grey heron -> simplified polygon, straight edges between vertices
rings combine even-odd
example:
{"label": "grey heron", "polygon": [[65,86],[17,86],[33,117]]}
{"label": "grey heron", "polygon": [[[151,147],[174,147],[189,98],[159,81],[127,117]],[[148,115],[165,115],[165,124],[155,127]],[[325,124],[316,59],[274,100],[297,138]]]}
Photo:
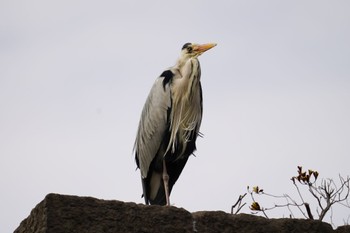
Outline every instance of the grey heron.
{"label": "grey heron", "polygon": [[179,177],[189,157],[196,149],[196,139],[199,134],[203,111],[202,104],[202,90],[200,81],[201,71],[200,64],[198,58],[202,53],[217,45],[213,43],[199,45],[199,44],[186,43],[182,48],[180,56],[175,65],[165,70],[156,80],[151,89],[142,111],[134,147],[136,164],[141,173],[144,200],[146,204],[165,205],[170,205],[169,196],[173,186]]}

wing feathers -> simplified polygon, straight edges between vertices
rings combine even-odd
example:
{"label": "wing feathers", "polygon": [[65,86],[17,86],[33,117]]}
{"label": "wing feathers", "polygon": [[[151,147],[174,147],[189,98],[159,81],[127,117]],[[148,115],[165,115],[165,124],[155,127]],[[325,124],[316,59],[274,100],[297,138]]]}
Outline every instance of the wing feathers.
{"label": "wing feathers", "polygon": [[168,121],[168,110],[171,106],[170,77],[168,72],[167,75],[162,76],[157,78],[150,92],[143,109],[137,135],[135,144],[136,158],[139,167],[143,178],[147,177],[149,167],[152,161],[156,155],[162,141],[164,133],[169,128]]}

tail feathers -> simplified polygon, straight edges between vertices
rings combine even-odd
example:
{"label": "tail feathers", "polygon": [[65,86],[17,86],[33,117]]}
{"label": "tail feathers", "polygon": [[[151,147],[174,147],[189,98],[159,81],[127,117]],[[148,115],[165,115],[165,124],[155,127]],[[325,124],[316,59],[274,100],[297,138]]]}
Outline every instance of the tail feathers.
{"label": "tail feathers", "polygon": [[166,201],[165,192],[163,187],[165,186],[161,185],[161,187],[158,191],[157,196],[152,200],[150,199],[149,201],[151,205],[166,205]]}
{"label": "tail feathers", "polygon": [[142,183],[143,192],[142,197],[144,197],[145,201],[145,204],[147,205],[151,204],[149,202],[149,200],[147,192],[146,183],[146,179],[142,178],[141,177]]}
{"label": "tail feathers", "polygon": [[145,202],[146,205],[166,205],[166,200],[164,186],[162,176],[163,175],[157,172],[152,172],[151,176],[142,180],[143,190]]}
{"label": "tail feathers", "polygon": [[[166,205],[166,200],[163,180],[162,177],[162,172],[154,170],[150,170],[146,178],[142,179],[143,191],[146,204],[157,205]],[[178,159],[172,163],[167,163],[167,170],[169,177],[169,194],[170,194],[173,186],[179,177],[188,159],[188,155]]]}

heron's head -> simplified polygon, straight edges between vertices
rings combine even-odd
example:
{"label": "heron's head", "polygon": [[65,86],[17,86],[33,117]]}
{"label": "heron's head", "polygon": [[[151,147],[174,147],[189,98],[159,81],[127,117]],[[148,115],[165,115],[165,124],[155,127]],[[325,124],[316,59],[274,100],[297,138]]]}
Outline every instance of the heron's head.
{"label": "heron's head", "polygon": [[206,51],[216,46],[217,44],[215,43],[201,44],[185,43],[182,48],[181,57],[189,59],[190,58],[195,58],[199,56]]}

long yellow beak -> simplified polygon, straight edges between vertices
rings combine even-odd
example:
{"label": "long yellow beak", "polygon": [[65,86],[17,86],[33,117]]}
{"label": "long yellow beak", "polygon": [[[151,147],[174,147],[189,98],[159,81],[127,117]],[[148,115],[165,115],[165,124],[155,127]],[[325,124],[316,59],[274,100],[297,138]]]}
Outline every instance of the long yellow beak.
{"label": "long yellow beak", "polygon": [[205,44],[194,46],[194,51],[199,52],[197,53],[201,54],[206,51],[216,46],[218,44],[214,43],[207,43],[209,44]]}

